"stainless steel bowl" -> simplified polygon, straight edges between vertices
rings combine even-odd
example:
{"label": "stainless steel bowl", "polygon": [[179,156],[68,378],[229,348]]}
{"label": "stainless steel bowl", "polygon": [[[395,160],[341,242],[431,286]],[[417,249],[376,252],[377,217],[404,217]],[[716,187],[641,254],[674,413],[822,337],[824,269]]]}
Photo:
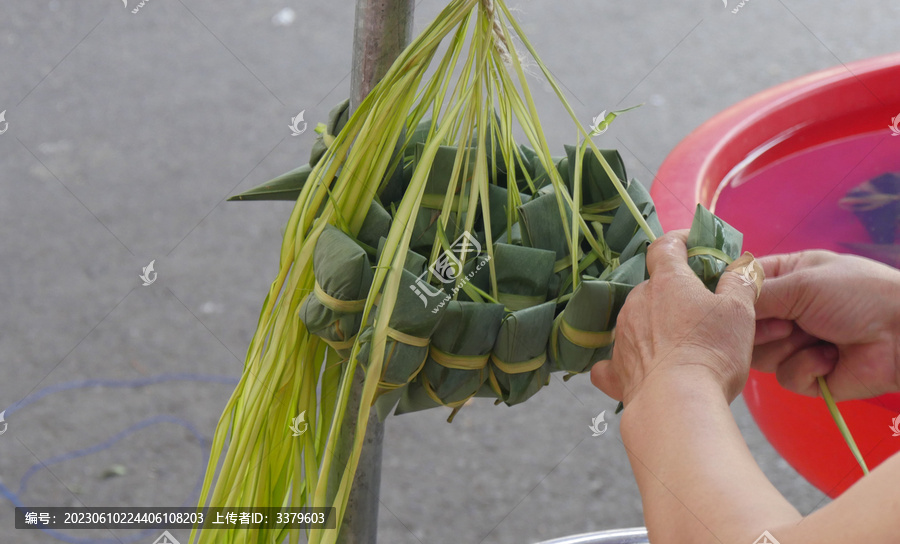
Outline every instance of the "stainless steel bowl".
{"label": "stainless steel bowl", "polygon": [[650,544],[648,539],[646,527],[621,529],[574,535],[543,542],[536,544]]}

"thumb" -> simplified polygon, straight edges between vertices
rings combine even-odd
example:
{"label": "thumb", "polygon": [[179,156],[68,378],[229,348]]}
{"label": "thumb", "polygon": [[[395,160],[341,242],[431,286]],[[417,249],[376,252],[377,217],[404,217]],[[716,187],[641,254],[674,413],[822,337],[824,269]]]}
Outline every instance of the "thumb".
{"label": "thumb", "polygon": [[757,304],[757,319],[763,319],[774,318],[788,320],[795,320],[802,314],[799,310],[811,295],[816,295],[807,288],[805,283],[798,280],[798,276],[783,276],[771,278],[767,281]]}
{"label": "thumb", "polygon": [[602,360],[594,364],[590,372],[590,377],[592,384],[608,396],[616,400],[622,400],[624,394],[624,390],[621,379],[614,368],[612,361],[608,360]]}
{"label": "thumb", "polygon": [[765,273],[762,267],[750,252],[746,252],[729,265],[721,277],[716,288],[716,295],[725,294],[741,299],[746,299],[750,306],[753,307],[762,290]]}

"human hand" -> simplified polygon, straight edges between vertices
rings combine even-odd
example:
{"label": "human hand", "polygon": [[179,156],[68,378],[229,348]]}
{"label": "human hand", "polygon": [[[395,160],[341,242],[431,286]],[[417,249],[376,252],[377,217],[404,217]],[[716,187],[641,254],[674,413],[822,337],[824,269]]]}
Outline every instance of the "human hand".
{"label": "human hand", "polygon": [[731,267],[721,277],[715,294],[709,292],[688,265],[686,245],[688,231],[675,231],[667,234],[650,245],[647,254],[647,263],[650,279],[635,287],[629,295],[617,318],[616,337],[612,360],[602,361],[594,365],[590,376],[594,385],[615,399],[621,399],[627,405],[645,385],[660,379],[665,383],[677,383],[672,373],[690,376],[689,380],[710,378],[720,387],[729,403],[740,393],[748,376],[754,335],[756,286],[745,282]]}
{"label": "human hand", "polygon": [[756,308],[758,322],[752,361],[753,367],[764,372],[774,372],[780,384],[791,391],[810,396],[820,395],[817,377],[823,376],[835,400],[866,398],[900,390],[900,271],[868,259],[824,251],[805,251],[792,254],[761,257],[758,261],[763,265],[767,278]]}

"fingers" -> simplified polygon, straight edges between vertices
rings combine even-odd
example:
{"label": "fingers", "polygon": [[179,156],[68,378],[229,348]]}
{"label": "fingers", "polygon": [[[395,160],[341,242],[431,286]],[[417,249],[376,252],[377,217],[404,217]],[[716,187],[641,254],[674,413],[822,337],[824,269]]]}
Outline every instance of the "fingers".
{"label": "fingers", "polygon": [[758,346],[787,338],[793,332],[794,326],[792,321],[777,319],[763,319],[757,321],[755,334],[754,345]]}
{"label": "fingers", "polygon": [[819,387],[817,381],[818,376],[826,376],[834,370],[838,359],[838,351],[836,347],[830,344],[817,344],[800,350],[795,353],[779,366],[776,371],[776,377],[781,386],[796,393],[813,397],[819,396]]}
{"label": "fingers", "polygon": [[688,230],[670,231],[651,243],[647,251],[647,268],[651,277],[657,273],[693,273],[687,263],[687,252],[686,245]]}
{"label": "fingers", "polygon": [[788,336],[783,339],[756,346],[753,351],[751,362],[751,367],[766,373],[775,373],[778,367],[798,352],[821,342],[818,338],[808,334],[800,328],[796,326]]}
{"label": "fingers", "polygon": [[725,294],[736,297],[746,302],[752,307],[761,293],[765,272],[750,252],[745,252],[743,255],[727,266],[717,285],[716,291],[717,295]]}
{"label": "fingers", "polygon": [[784,276],[799,270],[816,266],[835,261],[837,259],[845,259],[850,256],[844,255],[840,255],[831,251],[814,249],[785,254],[780,254],[764,256],[759,258],[760,263],[763,267],[767,277],[772,278]]}
{"label": "fingers", "polygon": [[823,250],[811,250],[791,254],[767,256],[759,259],[768,279],[765,283],[756,307],[758,319],[775,318],[797,320],[813,298],[817,296],[817,291],[823,289],[820,273],[811,269],[834,263],[845,257]]}
{"label": "fingers", "polygon": [[801,316],[803,308],[812,294],[801,273],[795,276],[769,278],[764,284],[756,305],[756,311],[757,319],[763,319],[774,318],[790,320],[795,320]]}
{"label": "fingers", "polygon": [[796,267],[800,253],[792,253],[788,254],[783,254],[762,256],[758,260],[768,278],[774,278],[783,276],[793,271]]}
{"label": "fingers", "polygon": [[621,380],[613,368],[611,360],[603,360],[596,363],[592,368],[590,373],[590,377],[592,384],[610,397],[616,400],[620,400],[624,397],[624,392]]}
{"label": "fingers", "polygon": [[759,262],[763,267],[767,277],[772,278],[781,277],[801,269],[807,268],[821,264],[832,259],[837,255],[832,252],[821,250],[808,250],[786,254],[767,255],[759,258]]}

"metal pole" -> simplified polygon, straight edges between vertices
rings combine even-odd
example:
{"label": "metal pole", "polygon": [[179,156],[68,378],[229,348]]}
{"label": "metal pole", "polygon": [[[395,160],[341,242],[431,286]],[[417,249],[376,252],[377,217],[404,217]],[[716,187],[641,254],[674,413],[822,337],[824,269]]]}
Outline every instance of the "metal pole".
{"label": "metal pole", "polygon": [[[357,107],[388,70],[390,66],[412,39],[412,28],[414,5],[413,0],[357,0],[356,10],[351,80],[351,112]],[[369,419],[364,443],[338,540],[338,544],[376,544],[378,519],[384,426],[373,411]],[[341,433],[339,450],[333,469],[344,470],[355,433],[355,427],[346,425]],[[358,411],[361,402],[364,374],[357,370],[347,408],[345,422],[349,421]],[[338,481],[334,475],[330,481]]]}
{"label": "metal pole", "polygon": [[357,0],[351,78],[351,110],[364,99],[374,86],[387,72],[390,66],[412,39],[414,0]]}

